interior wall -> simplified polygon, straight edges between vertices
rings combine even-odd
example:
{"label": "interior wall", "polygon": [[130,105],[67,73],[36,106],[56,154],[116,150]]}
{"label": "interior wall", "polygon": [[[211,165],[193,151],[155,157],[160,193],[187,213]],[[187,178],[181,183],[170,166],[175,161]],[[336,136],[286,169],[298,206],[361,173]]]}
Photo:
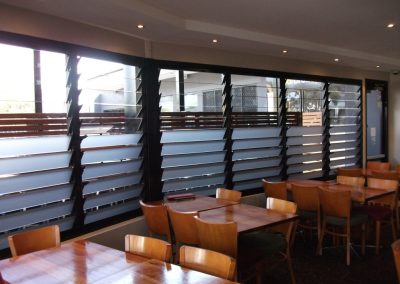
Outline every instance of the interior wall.
{"label": "interior wall", "polygon": [[389,161],[393,167],[400,164],[400,144],[399,146],[400,138],[400,126],[399,128],[400,119],[400,74],[396,75],[391,74],[389,84],[388,110],[388,131],[389,135],[388,139],[389,143]]}

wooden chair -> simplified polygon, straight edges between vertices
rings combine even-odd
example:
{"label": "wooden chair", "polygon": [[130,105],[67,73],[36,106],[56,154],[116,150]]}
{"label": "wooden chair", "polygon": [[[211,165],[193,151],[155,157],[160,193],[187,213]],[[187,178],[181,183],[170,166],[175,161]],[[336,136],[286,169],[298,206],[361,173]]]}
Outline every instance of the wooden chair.
{"label": "wooden chair", "polygon": [[398,166],[397,164],[396,171],[396,172],[400,174],[400,163]]}
{"label": "wooden chair", "polygon": [[60,233],[58,225],[52,225],[19,233],[12,235],[8,237],[8,241],[12,256],[17,256],[49,248],[55,247],[60,245]]}
{"label": "wooden chair", "polygon": [[362,177],[363,175],[363,170],[360,168],[337,168],[336,171],[337,175],[340,176],[345,176],[358,177]]}
{"label": "wooden chair", "polygon": [[167,210],[166,206],[162,204],[160,205],[153,205],[147,204],[140,200],[140,205],[147,224],[148,230],[150,236],[154,237],[154,235],[165,236],[168,242],[171,242],[171,235],[169,223]]}
{"label": "wooden chair", "polygon": [[348,176],[342,176],[338,175],[337,178],[337,183],[340,184],[356,186],[364,186],[365,184],[365,178],[361,176],[360,177]]}
{"label": "wooden chair", "polygon": [[[326,233],[330,234],[334,236],[342,237],[346,239],[346,264],[350,266],[351,231],[351,227],[356,226],[361,226],[362,230],[362,254],[365,255],[365,225],[368,219],[367,215],[360,212],[351,212],[351,191],[339,191],[320,189],[319,194],[323,218],[322,217],[321,236],[318,243],[317,252],[322,256],[322,245],[324,237]],[[343,229],[343,233],[339,232],[336,228]],[[328,225],[333,228],[327,228]]]}
{"label": "wooden chair", "polygon": [[125,235],[125,251],[131,253],[145,257],[151,259],[157,259],[161,261],[167,262],[171,262],[172,250],[171,246],[168,242],[158,239],[149,237],[133,235]]}
{"label": "wooden chair", "polygon": [[242,244],[238,246],[237,226],[235,222],[218,223],[208,222],[199,218],[198,216],[194,216],[200,243],[200,247],[206,249],[218,252],[234,258],[237,264],[236,266],[238,278],[243,281],[252,277],[256,276],[258,280],[262,278],[258,275],[263,271],[259,268],[264,256],[261,248],[256,245],[251,247],[243,246]]}
{"label": "wooden chair", "polygon": [[209,274],[225,279],[233,281],[235,279],[236,267],[236,263],[235,259],[227,255],[214,251],[195,247],[187,246],[181,246],[179,254],[179,264],[180,266]]}
{"label": "wooden chair", "polygon": [[222,188],[217,188],[216,193],[216,198],[240,203],[242,192],[234,190]]}
{"label": "wooden chair", "polygon": [[294,184],[292,186],[292,192],[293,200],[297,205],[298,210],[297,213],[299,217],[299,222],[296,224],[301,228],[312,230],[317,231],[318,241],[320,237],[321,219],[319,196],[319,188],[315,187],[305,186]]}
{"label": "wooden chair", "polygon": [[380,179],[393,180],[399,180],[399,173],[398,173],[394,171],[372,171],[371,173],[371,177],[374,178]]}
{"label": "wooden chair", "polygon": [[365,207],[367,211],[368,217],[375,222],[376,250],[376,254],[379,255],[380,246],[381,224],[384,223],[389,223],[392,228],[392,235],[394,242],[397,238],[397,235],[395,222],[395,218],[397,206],[397,191],[399,183],[397,180],[389,180],[374,178],[368,178],[368,187],[382,189],[395,190],[395,192],[389,195],[376,199],[369,205]]}
{"label": "wooden chair", "polygon": [[394,260],[394,261],[396,269],[398,281],[399,284],[400,282],[400,239],[392,243],[392,246],[391,244]]}
{"label": "wooden chair", "polygon": [[390,169],[390,163],[385,162],[369,161],[367,163],[367,169],[382,171],[389,171]]}
{"label": "wooden chair", "polygon": [[287,192],[287,187],[286,182],[270,182],[264,179],[262,179],[262,181],[264,192],[267,198],[270,197],[279,199],[283,200],[287,200],[288,199]]}

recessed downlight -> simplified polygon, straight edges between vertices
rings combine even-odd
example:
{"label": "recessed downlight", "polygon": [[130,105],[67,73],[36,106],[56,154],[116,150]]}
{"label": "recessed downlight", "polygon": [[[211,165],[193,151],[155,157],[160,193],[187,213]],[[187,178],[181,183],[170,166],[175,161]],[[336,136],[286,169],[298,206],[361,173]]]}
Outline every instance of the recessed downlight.
{"label": "recessed downlight", "polygon": [[339,62],[339,58],[335,58],[334,60],[335,62]]}
{"label": "recessed downlight", "polygon": [[393,23],[389,23],[387,26],[387,28],[392,28],[396,25]]}
{"label": "recessed downlight", "polygon": [[376,65],[376,68],[380,68],[381,66],[380,65]]}
{"label": "recessed downlight", "polygon": [[287,52],[288,54],[288,50],[284,49],[283,51],[282,49],[282,53],[286,54]]}
{"label": "recessed downlight", "polygon": [[144,27],[144,25],[142,24],[138,24],[137,27],[139,29],[143,29]]}
{"label": "recessed downlight", "polygon": [[213,39],[212,42],[214,43],[218,43],[218,40],[217,39]]}

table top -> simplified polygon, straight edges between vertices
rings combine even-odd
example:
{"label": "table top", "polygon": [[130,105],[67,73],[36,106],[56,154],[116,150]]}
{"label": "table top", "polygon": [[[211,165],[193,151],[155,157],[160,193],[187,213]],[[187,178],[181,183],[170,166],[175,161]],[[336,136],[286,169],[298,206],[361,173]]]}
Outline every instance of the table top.
{"label": "table top", "polygon": [[120,251],[94,243],[82,240],[64,244],[59,247],[40,251],[0,261],[0,270],[5,281],[12,283],[102,283],[112,283],[116,282],[131,283],[233,283],[233,282],[199,272],[179,267],[179,266],[145,258],[143,257]]}
{"label": "table top", "polygon": [[182,212],[196,212],[201,211],[218,208],[231,205],[233,204],[237,204],[237,202],[228,201],[223,199],[219,199],[207,196],[195,195],[195,198],[186,199],[180,200],[167,200],[163,203],[169,207],[177,211]]}
{"label": "table top", "polygon": [[228,222],[233,221],[237,223],[237,229],[239,234],[258,230],[269,227],[296,219],[298,215],[278,212],[277,211],[249,205],[245,204],[236,204],[233,205],[222,207],[205,211],[199,212],[199,217],[204,220],[211,222]]}
{"label": "table top", "polygon": [[352,201],[360,203],[362,203],[391,194],[395,192],[395,190],[382,189],[360,186],[355,186],[339,184],[327,184],[321,187],[322,188],[332,190],[347,190],[351,191],[351,195]]}

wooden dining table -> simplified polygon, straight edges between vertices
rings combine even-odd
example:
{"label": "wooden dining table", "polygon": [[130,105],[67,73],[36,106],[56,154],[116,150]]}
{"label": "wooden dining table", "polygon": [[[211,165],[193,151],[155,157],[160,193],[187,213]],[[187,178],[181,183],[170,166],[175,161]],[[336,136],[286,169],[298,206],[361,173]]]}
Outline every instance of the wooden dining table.
{"label": "wooden dining table", "polygon": [[164,202],[165,205],[175,210],[181,212],[196,212],[213,209],[227,206],[237,204],[237,202],[230,201],[222,199],[205,196],[195,194],[193,198],[184,199],[180,200],[170,200],[166,199]]}
{"label": "wooden dining table", "polygon": [[0,270],[4,279],[8,283],[38,283],[42,284],[63,283],[170,283],[205,283],[222,284],[235,283],[217,277],[171,264],[156,260],[146,258],[129,253],[117,250],[84,240],[80,240],[64,244],[58,247],[39,251],[7,259],[0,260]]}
{"label": "wooden dining table", "polygon": [[297,219],[297,214],[284,213],[272,210],[245,204],[236,204],[233,205],[217,208],[199,212],[199,217],[203,220],[210,222],[219,222],[221,223],[234,221],[237,225],[237,230],[238,234],[246,233],[266,228]]}
{"label": "wooden dining table", "polygon": [[386,189],[376,188],[360,186],[356,186],[340,184],[331,184],[327,183],[326,185],[322,186],[320,186],[320,188],[329,190],[333,190],[340,191],[338,190],[346,191],[346,190],[351,192],[351,198],[353,202],[360,203],[364,203],[390,194],[394,194],[397,190],[392,190]]}

